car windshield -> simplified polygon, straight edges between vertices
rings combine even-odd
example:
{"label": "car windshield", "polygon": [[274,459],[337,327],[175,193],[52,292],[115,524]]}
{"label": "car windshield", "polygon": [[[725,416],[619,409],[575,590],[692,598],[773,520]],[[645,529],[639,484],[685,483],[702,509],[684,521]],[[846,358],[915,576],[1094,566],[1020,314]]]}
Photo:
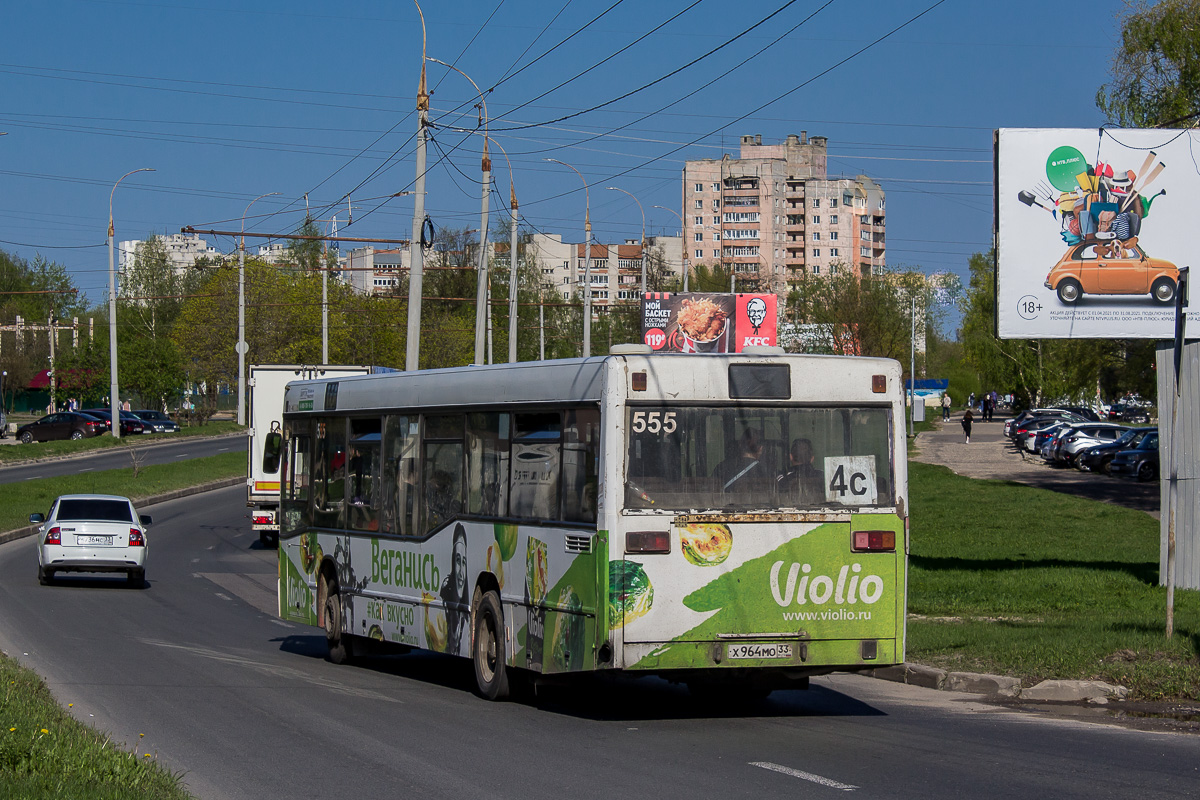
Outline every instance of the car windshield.
{"label": "car windshield", "polygon": [[166,421],[169,419],[163,412],[155,411],[136,411],[135,414],[142,419],[156,421]]}
{"label": "car windshield", "polygon": [[127,501],[111,499],[64,499],[60,501],[56,521],[98,521],[129,522],[133,521],[130,505]]}
{"label": "car windshield", "polygon": [[885,408],[659,407],[636,406],[629,409],[625,508],[651,511],[728,510],[892,505],[895,496],[890,411]]}

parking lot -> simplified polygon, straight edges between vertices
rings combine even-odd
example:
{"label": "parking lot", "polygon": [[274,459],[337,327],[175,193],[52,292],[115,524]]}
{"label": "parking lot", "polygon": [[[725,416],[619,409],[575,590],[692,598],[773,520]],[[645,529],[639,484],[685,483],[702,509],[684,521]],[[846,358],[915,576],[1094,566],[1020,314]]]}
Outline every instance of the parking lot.
{"label": "parking lot", "polygon": [[1160,484],[1156,481],[1141,483],[1080,471],[1073,468],[1050,466],[1039,457],[1027,454],[1023,457],[1003,434],[1003,416],[999,415],[991,422],[974,421],[970,444],[965,443],[959,420],[960,414],[956,414],[947,424],[934,419],[937,430],[922,433],[917,437],[913,460],[947,467],[958,474],[974,478],[1009,481],[1116,504],[1146,512],[1157,519],[1160,511]]}

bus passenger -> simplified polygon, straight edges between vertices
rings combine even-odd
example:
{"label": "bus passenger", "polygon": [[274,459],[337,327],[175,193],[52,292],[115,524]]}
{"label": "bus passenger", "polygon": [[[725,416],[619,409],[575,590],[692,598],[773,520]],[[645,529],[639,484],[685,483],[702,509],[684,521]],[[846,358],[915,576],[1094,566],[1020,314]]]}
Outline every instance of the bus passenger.
{"label": "bus passenger", "polygon": [[796,499],[802,502],[813,502],[824,498],[824,479],[821,471],[813,466],[814,454],[811,441],[806,438],[798,438],[793,441],[788,453],[789,469],[778,478],[777,483],[781,500]]}
{"label": "bus passenger", "polygon": [[719,464],[711,475],[721,481],[723,491],[729,491],[735,487],[740,490],[760,488],[770,480],[767,468],[761,461],[763,445],[760,433],[752,428],[746,428],[738,443],[738,450]]}

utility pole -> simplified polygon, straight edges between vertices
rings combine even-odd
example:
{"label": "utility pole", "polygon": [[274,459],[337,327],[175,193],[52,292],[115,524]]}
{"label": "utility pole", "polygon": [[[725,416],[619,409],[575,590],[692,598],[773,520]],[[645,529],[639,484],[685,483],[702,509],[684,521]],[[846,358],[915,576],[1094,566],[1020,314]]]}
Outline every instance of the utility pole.
{"label": "utility pole", "polygon": [[242,223],[242,234],[238,249],[239,280],[238,285],[238,338],[235,348],[238,355],[238,388],[237,421],[239,425],[246,425],[245,390],[245,357],[248,351],[248,345],[245,339],[245,295],[244,291],[245,277],[245,234],[244,230],[245,216],[253,204],[264,197],[281,194],[277,192],[271,192],[257,197],[250,201],[243,212]]}
{"label": "utility pole", "polygon": [[584,247],[585,257],[584,280],[583,322],[583,338],[582,357],[586,358],[591,356],[591,324],[590,245],[591,232],[590,213],[590,196],[586,180],[576,168],[558,159],[549,158],[545,160],[568,167],[577,173],[584,185],[585,191],[585,234]]}
{"label": "utility pole", "polygon": [[113,216],[113,197],[120,182],[130,175],[145,171],[155,171],[149,167],[129,171],[115,182],[110,193],[110,208],[108,232],[109,276],[109,317],[110,351],[110,395],[111,433],[114,438],[120,438],[118,370],[116,316],[116,279],[114,261],[114,242],[115,228]]}
{"label": "utility pole", "polygon": [[56,346],[56,326],[57,320],[53,311],[49,319],[50,353],[49,361],[50,365],[49,375],[50,379],[50,397],[51,413],[57,412],[56,393],[57,378],[55,366]]}
{"label": "utility pole", "polygon": [[515,363],[517,359],[518,297],[517,249],[518,241],[518,203],[515,194],[515,187],[511,163],[504,148],[497,142],[497,144],[505,158],[508,165],[510,176],[510,263],[509,286],[509,328],[508,359],[509,363]]}
{"label": "utility pole", "polygon": [[418,120],[414,214],[412,229],[410,278],[406,338],[406,370],[416,372],[419,368],[421,308],[423,271],[423,252],[422,237],[425,213],[425,180],[427,149],[429,99],[426,80],[426,36],[424,18],[419,3],[415,3],[421,18],[422,32],[422,59],[417,100]]}

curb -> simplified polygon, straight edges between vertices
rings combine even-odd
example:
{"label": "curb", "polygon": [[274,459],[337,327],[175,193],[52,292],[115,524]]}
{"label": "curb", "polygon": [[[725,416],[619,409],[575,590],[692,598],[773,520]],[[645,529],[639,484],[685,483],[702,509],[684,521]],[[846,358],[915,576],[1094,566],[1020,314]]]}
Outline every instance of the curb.
{"label": "curb", "polygon": [[1033,702],[1105,704],[1112,700],[1125,700],[1130,691],[1125,687],[1092,680],[1045,680],[1031,687],[1022,687],[1020,679],[984,673],[950,672],[938,668],[907,662],[896,666],[866,670],[862,673],[880,679],[937,690],[981,694],[993,699],[1024,700]]}
{"label": "curb", "polygon": [[[139,507],[147,507],[172,500],[245,483],[245,477],[239,475],[202,484],[140,498],[136,497],[129,498]],[[36,524],[5,532],[0,532],[0,544],[35,535],[41,526]]]}
{"label": "curb", "polygon": [[[12,467],[79,459],[93,456],[119,452],[125,447],[132,449],[134,445],[115,445],[105,448],[98,448],[69,454],[8,461],[0,461],[0,469]],[[195,441],[210,440],[243,436],[247,435],[244,430],[207,436],[203,435],[170,440],[154,440],[145,444],[136,445],[142,449],[150,449],[167,445],[175,444],[186,439]],[[126,436],[123,440],[138,441]],[[17,444],[10,446],[19,447],[24,445]]]}

